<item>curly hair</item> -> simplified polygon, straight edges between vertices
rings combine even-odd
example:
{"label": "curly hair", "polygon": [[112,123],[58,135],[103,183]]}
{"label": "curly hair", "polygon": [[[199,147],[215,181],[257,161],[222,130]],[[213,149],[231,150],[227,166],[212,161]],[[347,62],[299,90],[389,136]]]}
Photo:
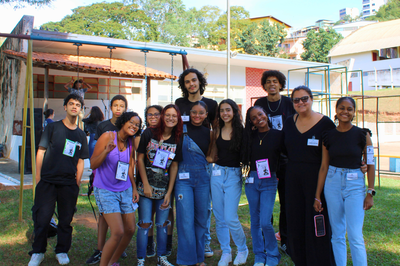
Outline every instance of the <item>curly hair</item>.
{"label": "curly hair", "polygon": [[177,117],[178,121],[177,125],[173,128],[172,132],[172,136],[174,136],[175,142],[177,144],[179,143],[183,133],[183,122],[181,116],[180,111],[177,105],[173,104],[168,104],[170,105],[165,106],[161,112],[160,118],[158,123],[156,127],[152,129],[156,140],[160,141],[162,138],[162,134],[164,133],[166,125],[165,124],[164,117],[167,110],[171,108],[175,109],[177,113]]}
{"label": "curly hair", "polygon": [[82,110],[84,106],[84,102],[83,98],[76,94],[71,93],[71,94],[68,95],[64,100],[63,106],[67,106],[68,102],[72,99],[79,101],[81,104],[81,106]]}
{"label": "curly hair", "polygon": [[124,112],[121,116],[117,118],[116,123],[117,124],[115,124],[118,130],[122,130],[121,129],[125,124],[126,123],[133,117],[138,117],[140,122],[139,124],[139,128],[137,132],[136,132],[134,136],[140,136],[141,132],[142,124],[142,120],[139,115],[135,112]]}
{"label": "curly hair", "polygon": [[275,70],[268,70],[264,72],[263,72],[261,80],[261,85],[263,89],[268,77],[276,77],[278,80],[281,86],[280,91],[283,91],[285,87],[286,79],[285,75],[279,71]]}
{"label": "curly hair", "polygon": [[182,96],[185,98],[188,98],[189,93],[185,86],[185,83],[184,78],[190,73],[194,73],[196,74],[199,81],[200,91],[200,95],[203,95],[205,88],[208,84],[206,79],[202,73],[196,69],[192,68],[188,68],[190,69],[187,69],[180,75],[178,80],[179,86],[182,92]]}
{"label": "curly hair", "polygon": [[[237,104],[233,100],[229,99],[223,99],[218,106],[217,111],[218,116],[216,125],[219,131],[225,126],[225,122],[221,118],[220,113],[221,105],[224,104],[229,104],[231,107],[233,112],[232,127],[231,139],[229,149],[232,152],[236,152],[240,151],[242,146],[243,130],[243,124],[240,112],[240,110]],[[215,130],[215,132],[218,132],[218,130]],[[213,139],[216,141],[216,138]]]}

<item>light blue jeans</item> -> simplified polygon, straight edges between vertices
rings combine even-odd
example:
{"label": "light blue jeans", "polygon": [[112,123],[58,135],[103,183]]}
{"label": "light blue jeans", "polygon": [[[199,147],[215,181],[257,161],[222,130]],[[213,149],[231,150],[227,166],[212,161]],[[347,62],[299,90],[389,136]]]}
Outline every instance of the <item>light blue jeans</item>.
{"label": "light blue jeans", "polygon": [[225,167],[215,164],[212,170],[213,170],[211,177],[211,190],[213,201],[213,211],[216,223],[216,232],[223,253],[231,254],[230,239],[230,233],[232,238],[236,245],[239,252],[247,250],[246,242],[246,238],[237,213],[242,189],[241,167]]}
{"label": "light blue jeans", "polygon": [[[139,202],[138,201],[139,206],[138,210],[139,214],[139,222],[137,225],[138,229],[137,236],[137,258],[146,258],[146,253],[148,238],[148,232],[152,225],[152,212],[153,202],[155,202],[156,223],[157,229],[157,256],[162,256],[166,254],[167,236],[167,227],[170,223],[168,220],[169,208],[164,209],[160,208],[165,199],[152,199],[142,196],[141,195]],[[145,228],[141,227],[141,223],[150,223],[151,225],[149,228]],[[165,222],[168,222],[166,226],[164,226]]]}
{"label": "light blue jeans", "polygon": [[[331,239],[335,260],[337,266],[347,266],[346,232],[346,228],[350,246],[353,264],[356,266],[363,266],[367,265],[367,256],[362,231],[364,219],[364,211],[363,206],[366,193],[364,174],[358,169],[338,168],[330,165],[325,183],[324,192],[328,207],[328,211],[332,232],[332,239]],[[351,173],[357,177],[348,177],[348,173]]]}
{"label": "light blue jeans", "polygon": [[276,195],[278,180],[277,182],[276,173],[272,172],[270,178],[259,179],[256,171],[251,171],[248,178],[253,178],[253,183],[245,183],[245,190],[247,198],[249,204],[251,224],[251,230],[253,249],[255,256],[254,263],[262,263],[270,266],[274,266],[279,264],[281,257],[279,252],[274,230],[271,221]]}

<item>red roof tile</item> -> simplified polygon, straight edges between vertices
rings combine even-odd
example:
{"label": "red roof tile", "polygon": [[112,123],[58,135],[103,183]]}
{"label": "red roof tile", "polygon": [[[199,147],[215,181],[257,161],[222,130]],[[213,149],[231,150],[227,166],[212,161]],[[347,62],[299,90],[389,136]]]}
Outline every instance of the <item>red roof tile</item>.
{"label": "red roof tile", "polygon": [[[59,54],[39,52],[33,52],[32,55],[33,65],[41,67],[48,65],[54,69],[59,69],[64,66],[63,70],[72,71],[77,71],[78,67],[78,55]],[[144,78],[146,69],[145,66],[127,60],[112,58],[111,61],[111,75],[114,76]],[[86,56],[80,55],[79,58],[79,72],[105,75],[110,75],[110,58]],[[162,71],[147,67],[147,76],[152,78],[159,79],[171,78],[176,79],[177,77]],[[21,52],[17,52],[10,50],[4,50],[3,52],[15,58],[20,58],[27,59],[27,53]]]}

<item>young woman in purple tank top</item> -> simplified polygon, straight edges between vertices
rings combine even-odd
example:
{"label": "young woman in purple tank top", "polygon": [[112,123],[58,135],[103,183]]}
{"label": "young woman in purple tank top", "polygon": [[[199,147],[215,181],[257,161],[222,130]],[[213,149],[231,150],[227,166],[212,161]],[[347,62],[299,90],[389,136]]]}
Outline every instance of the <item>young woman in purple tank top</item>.
{"label": "young woman in purple tank top", "polygon": [[96,144],[91,160],[91,169],[97,169],[96,177],[94,181],[94,192],[99,210],[103,215],[111,230],[111,236],[104,246],[101,257],[100,266],[113,265],[117,265],[118,260],[128,245],[135,231],[135,218],[134,211],[139,198],[134,179],[134,165],[135,157],[134,152],[136,148],[135,142],[132,136],[140,136],[141,120],[137,113],[131,112],[125,112],[116,120],[116,127],[120,130],[112,132],[107,132],[101,135]]}

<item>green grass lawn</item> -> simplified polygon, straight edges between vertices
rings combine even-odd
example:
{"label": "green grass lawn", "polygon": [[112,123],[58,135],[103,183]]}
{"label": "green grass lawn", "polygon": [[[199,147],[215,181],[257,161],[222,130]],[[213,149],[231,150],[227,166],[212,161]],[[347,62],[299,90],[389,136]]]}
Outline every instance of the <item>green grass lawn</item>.
{"label": "green grass lawn", "polygon": [[[382,177],[381,186],[375,198],[375,205],[371,210],[366,212],[364,228],[364,236],[367,249],[369,265],[400,265],[400,181]],[[24,190],[23,221],[18,222],[18,191],[0,191],[0,265],[27,265],[29,258],[28,252],[31,247],[31,240],[33,225],[31,218],[32,190]],[[96,245],[96,230],[74,222],[73,242],[69,254],[71,261],[70,265],[85,265],[85,261],[92,253]],[[246,234],[248,246],[251,250],[250,218],[247,204],[239,207],[239,215]],[[215,223],[212,217],[212,246],[215,256],[204,261],[209,265],[217,265],[221,253],[215,232]],[[48,250],[41,265],[58,265],[53,250],[56,244],[56,238],[51,238],[48,244]],[[121,266],[128,265],[136,265],[135,236],[127,250],[128,258],[120,260]],[[81,195],[78,200],[78,211],[76,215],[93,215],[87,197]],[[278,230],[279,203],[277,200],[274,209],[274,229]],[[172,263],[176,263],[176,229],[175,233],[173,253],[169,258]],[[280,265],[294,265],[288,256],[283,255]],[[254,255],[250,252],[247,265],[254,265]],[[156,259],[146,259],[146,265],[156,265]],[[80,193],[85,193],[87,185],[82,185]],[[246,203],[246,197],[243,189],[242,203]],[[232,241],[233,252],[237,251]],[[347,265],[352,265],[351,259]],[[350,249],[348,255],[350,259]]]}

